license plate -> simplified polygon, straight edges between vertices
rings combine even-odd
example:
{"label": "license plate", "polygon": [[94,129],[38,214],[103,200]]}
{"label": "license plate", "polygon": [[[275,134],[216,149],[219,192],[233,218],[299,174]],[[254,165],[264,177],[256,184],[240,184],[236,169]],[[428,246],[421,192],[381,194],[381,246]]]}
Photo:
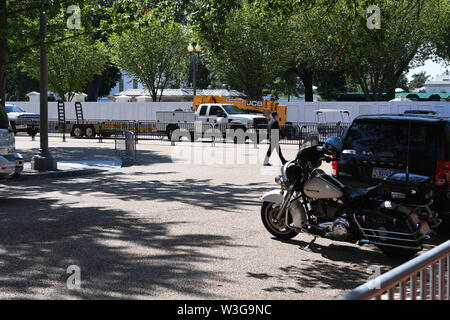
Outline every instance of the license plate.
{"label": "license plate", "polygon": [[380,168],[374,167],[372,171],[372,178],[377,179],[383,179],[389,176],[394,173],[394,169],[388,168]]}

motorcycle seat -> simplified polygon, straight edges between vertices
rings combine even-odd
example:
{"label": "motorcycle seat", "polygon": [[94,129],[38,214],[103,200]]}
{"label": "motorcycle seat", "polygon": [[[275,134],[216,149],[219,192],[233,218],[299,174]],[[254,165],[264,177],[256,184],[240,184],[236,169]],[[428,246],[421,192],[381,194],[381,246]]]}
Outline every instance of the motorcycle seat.
{"label": "motorcycle seat", "polygon": [[376,191],[377,187],[379,186],[374,186],[366,188],[357,188],[353,187],[345,186],[344,190],[344,194],[348,201],[353,202],[361,200],[366,198]]}

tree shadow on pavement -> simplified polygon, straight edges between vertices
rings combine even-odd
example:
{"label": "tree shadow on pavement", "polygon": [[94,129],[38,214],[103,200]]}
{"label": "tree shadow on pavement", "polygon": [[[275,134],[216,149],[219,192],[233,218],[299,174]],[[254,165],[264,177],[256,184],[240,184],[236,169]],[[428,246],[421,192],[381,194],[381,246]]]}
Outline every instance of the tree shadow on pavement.
{"label": "tree shadow on pavement", "polygon": [[[70,207],[50,199],[17,199],[1,199],[0,214],[0,296],[11,298],[81,298],[88,299],[145,298],[158,297],[161,290],[183,294],[199,298],[219,298],[207,290],[218,282],[223,283],[229,282],[224,275],[208,271],[203,265],[215,260],[224,258],[206,253],[204,249],[213,248],[218,249],[232,246],[230,237],[207,234],[192,234],[172,235],[169,230],[170,226],[188,223],[183,221],[163,223],[149,217],[141,218],[123,211],[94,207]],[[66,281],[69,276],[66,271],[70,265],[78,265],[81,270],[81,290],[67,290]]]}
{"label": "tree shadow on pavement", "polygon": [[149,178],[144,178],[143,173],[135,173],[141,178],[133,180],[133,173],[125,173],[114,171],[96,174],[78,179],[77,177],[60,179],[46,179],[44,183],[39,180],[8,182],[9,192],[13,192],[17,187],[17,193],[24,187],[27,194],[39,196],[43,191],[48,192],[56,191],[65,194],[73,194],[78,192],[80,196],[91,193],[102,193],[102,198],[119,199],[125,201],[177,202],[182,204],[195,206],[205,209],[213,209],[228,212],[232,209],[241,208],[246,205],[259,205],[258,195],[262,192],[270,189],[270,186],[260,187],[229,183],[213,184],[211,179],[177,179],[176,173],[171,176],[172,180],[157,180],[158,176],[152,177],[153,173],[147,174]]}
{"label": "tree shadow on pavement", "polygon": [[[339,244],[322,245],[315,242],[310,248],[310,253],[317,254],[326,259],[318,258],[316,259],[300,258],[298,265],[291,265],[281,268],[269,274],[265,273],[261,274],[248,273],[247,276],[257,279],[273,279],[277,281],[278,285],[265,288],[264,291],[273,292],[290,292],[299,293],[310,292],[305,288],[313,288],[323,290],[329,289],[338,290],[351,290],[368,280],[372,273],[367,269],[371,266],[379,266],[381,274],[405,262],[399,259],[393,259],[386,256],[380,252],[368,247],[363,248],[339,243]],[[273,238],[284,243],[300,246],[299,249],[303,248],[309,243],[301,240],[280,240]]]}
{"label": "tree shadow on pavement", "polygon": [[[50,148],[50,152],[55,159],[59,161],[96,160],[104,160],[108,157],[117,157],[116,151],[112,148],[92,147],[81,146],[83,147],[64,147]],[[168,156],[160,154],[156,152],[147,150],[139,150],[137,153],[137,161],[132,165],[138,166],[142,166],[161,163],[171,163],[172,159]],[[27,149],[21,149],[19,148],[15,151],[21,154],[25,162],[30,162],[33,156],[39,153],[39,148]]]}

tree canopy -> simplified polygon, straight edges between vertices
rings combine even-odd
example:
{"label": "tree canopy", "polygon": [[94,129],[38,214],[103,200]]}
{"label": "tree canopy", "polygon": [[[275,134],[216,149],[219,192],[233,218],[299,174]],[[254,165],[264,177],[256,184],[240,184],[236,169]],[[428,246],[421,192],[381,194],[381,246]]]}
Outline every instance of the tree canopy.
{"label": "tree canopy", "polygon": [[[85,88],[87,83],[93,79],[94,75],[101,74],[106,68],[108,60],[108,53],[105,46],[102,42],[95,42],[91,39],[86,37],[79,37],[55,44],[49,47],[48,52],[48,85],[50,90],[58,94],[61,99],[65,99],[65,94],[68,93],[67,101],[71,101],[76,92],[82,92]],[[22,64],[24,70],[34,78],[39,80],[39,55],[37,50],[32,50],[31,54],[27,55]]]}
{"label": "tree canopy", "polygon": [[162,18],[149,14],[146,25],[133,30],[128,31],[120,35],[114,34],[110,39],[112,54],[112,61],[130,76],[138,80],[147,87],[154,101],[160,101],[164,89],[169,82],[177,77],[187,65],[187,52],[188,40],[186,28],[169,16]]}

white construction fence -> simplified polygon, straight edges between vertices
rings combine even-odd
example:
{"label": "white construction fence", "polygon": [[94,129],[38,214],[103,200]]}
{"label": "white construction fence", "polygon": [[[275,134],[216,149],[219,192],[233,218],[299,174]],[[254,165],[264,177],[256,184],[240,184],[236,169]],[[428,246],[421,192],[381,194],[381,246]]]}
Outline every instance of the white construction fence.
{"label": "white construction fence", "polygon": [[[324,114],[320,122],[335,122],[342,121],[347,122],[352,120],[357,116],[371,114],[391,114],[402,113],[406,110],[431,110],[439,112],[444,116],[450,117],[450,102],[402,102],[299,102],[287,103],[287,121],[294,122],[317,122],[316,110],[323,109],[341,109],[349,111],[350,119],[345,115],[343,120],[338,112],[328,113]],[[161,111],[173,111],[177,109],[188,110],[192,107],[192,103],[188,102],[83,102],[84,118],[90,120],[116,120],[149,121],[156,120],[156,112]],[[24,109],[28,112],[39,113],[39,102],[34,101],[32,102],[8,102],[6,103],[14,104]],[[74,102],[67,102],[65,105],[66,120],[76,119],[75,112]],[[57,119],[57,102],[49,102],[49,119]]]}

